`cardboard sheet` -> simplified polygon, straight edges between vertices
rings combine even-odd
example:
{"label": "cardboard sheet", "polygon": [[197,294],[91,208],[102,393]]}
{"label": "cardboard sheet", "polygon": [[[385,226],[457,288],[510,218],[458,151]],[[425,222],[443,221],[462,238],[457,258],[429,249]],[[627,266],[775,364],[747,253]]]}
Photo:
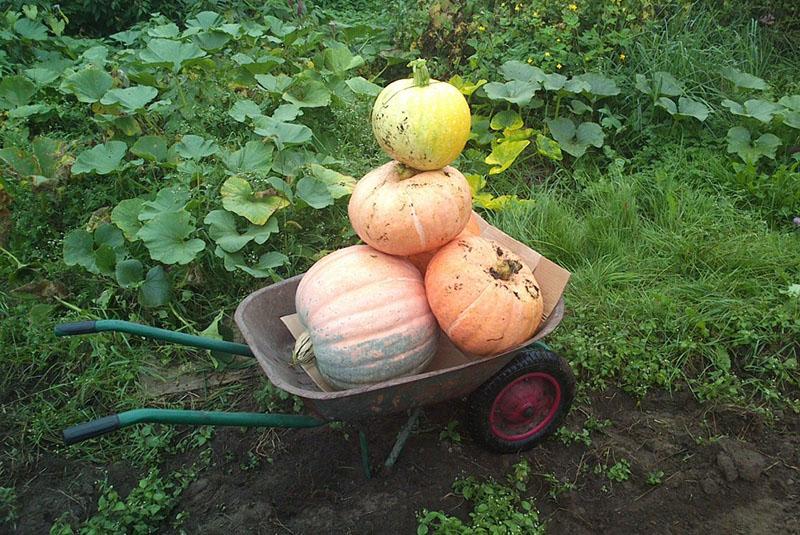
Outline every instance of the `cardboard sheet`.
{"label": "cardboard sheet", "polygon": [[[553,311],[564,292],[570,276],[569,272],[530,248],[490,225],[476,213],[482,237],[496,241],[519,256],[532,270],[541,290],[543,301],[543,322]],[[467,363],[479,357],[468,356],[457,349],[441,332],[439,346],[431,363],[425,371],[439,370]],[[314,361],[301,365],[318,387],[322,390],[328,392],[336,391],[320,374]],[[305,330],[295,313],[280,318],[295,339]],[[533,338],[503,353],[508,353],[531,343]]]}

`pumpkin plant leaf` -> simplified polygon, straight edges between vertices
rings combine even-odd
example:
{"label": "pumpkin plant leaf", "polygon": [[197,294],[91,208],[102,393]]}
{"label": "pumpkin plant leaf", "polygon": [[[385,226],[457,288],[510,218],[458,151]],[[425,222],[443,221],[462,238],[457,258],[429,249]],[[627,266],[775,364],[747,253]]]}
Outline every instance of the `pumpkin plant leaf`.
{"label": "pumpkin plant leaf", "polygon": [[744,72],[732,67],[722,69],[721,73],[724,78],[732,82],[736,86],[740,88],[758,90],[764,90],[768,89],[768,84],[763,79],[748,73]]}
{"label": "pumpkin plant leaf", "polygon": [[489,169],[489,174],[497,174],[502,172],[508,168],[516,159],[523,150],[530,144],[530,140],[520,140],[516,141],[509,141],[497,144],[489,155],[485,159],[485,163],[494,166]]}
{"label": "pumpkin plant leaf", "polygon": [[142,201],[140,210],[137,216],[139,221],[148,221],[161,214],[182,211],[188,202],[190,197],[189,191],[181,187],[175,188],[162,188],[156,195],[155,199],[151,201]]}
{"label": "pumpkin plant leaf", "polygon": [[110,90],[101,98],[100,103],[107,106],[118,105],[127,113],[133,113],[143,108],[158,95],[158,91],[155,87],[139,85],[122,89],[119,88]]}
{"label": "pumpkin plant leaf", "polygon": [[234,214],[225,210],[213,210],[205,217],[204,223],[209,226],[209,235],[221,248],[230,253],[234,253],[240,250],[251,241],[261,244],[265,243],[272,234],[278,232],[277,218],[272,217],[263,225],[257,225],[249,224],[247,230],[242,233],[238,232]]}
{"label": "pumpkin plant leaf", "polygon": [[494,130],[516,130],[522,128],[524,124],[522,118],[518,112],[511,110],[503,110],[493,116],[490,123],[490,127]]}
{"label": "pumpkin plant leaf", "polygon": [[672,99],[665,96],[662,96],[657,99],[654,106],[660,107],[667,111],[669,114],[674,116],[678,110],[676,103]]}
{"label": "pumpkin plant leaf", "polygon": [[382,90],[381,86],[373,83],[360,76],[349,79],[345,81],[346,84],[355,94],[371,96],[377,96]]}
{"label": "pumpkin plant leaf", "polygon": [[137,241],[138,237],[136,235],[141,227],[141,223],[139,219],[139,215],[143,207],[144,200],[140,198],[134,198],[121,201],[111,212],[111,220],[123,233],[125,237],[130,241]]}
{"label": "pumpkin plant leaf", "polygon": [[256,278],[265,278],[271,275],[271,270],[281,266],[288,262],[288,257],[281,253],[273,251],[261,255],[256,265],[251,267],[243,264],[237,266],[238,268]]}
{"label": "pumpkin plant leaf", "polygon": [[590,145],[598,148],[602,147],[604,140],[604,134],[600,125],[593,122],[586,122],[582,123],[576,128],[575,124],[568,118],[560,118],[556,119],[548,119],[547,124],[553,137],[559,144],[562,150],[577,158],[582,156]]}
{"label": "pumpkin plant leaf", "polygon": [[37,85],[42,86],[49,85],[61,76],[59,72],[52,69],[41,67],[35,67],[33,68],[25,69],[25,75]]}
{"label": "pumpkin plant leaf", "polygon": [[81,102],[88,103],[92,103],[100,101],[113,85],[113,80],[111,76],[103,70],[99,69],[95,67],[91,67],[73,74],[65,79],[61,85],[61,89],[73,94]]}
{"label": "pumpkin plant leaf", "polygon": [[561,161],[563,157],[559,144],[554,140],[541,134],[537,134],[536,139],[536,145],[538,153],[554,161]]}
{"label": "pumpkin plant leaf", "polygon": [[488,98],[492,100],[504,100],[524,107],[530,104],[536,92],[539,88],[538,82],[512,81],[504,83],[494,82],[486,84],[483,88]]}
{"label": "pumpkin plant leaf", "polygon": [[757,99],[749,99],[742,104],[726,99],[722,101],[722,106],[727,108],[733,114],[752,118],[764,123],[769,123],[775,115],[782,111],[783,107],[778,103]]}
{"label": "pumpkin plant leaf", "polygon": [[262,116],[254,119],[254,132],[258,135],[263,136],[274,141],[279,150],[282,150],[285,145],[294,144],[303,144],[311,140],[313,136],[311,129],[304,125],[278,121],[271,117],[266,117]]}
{"label": "pumpkin plant leaf", "polygon": [[308,169],[314,177],[326,185],[333,199],[338,199],[351,194],[357,181],[351,176],[345,175],[315,163],[308,164]]}
{"label": "pumpkin plant leaf", "polygon": [[166,139],[164,137],[156,135],[146,135],[138,138],[130,150],[135,155],[152,162],[163,162],[167,160],[168,156],[168,151]]}
{"label": "pumpkin plant leaf", "polygon": [[273,111],[271,118],[280,122],[291,122],[299,116],[303,115],[303,111],[298,107],[292,104],[282,104]]}
{"label": "pumpkin plant leaf", "polygon": [[557,91],[563,89],[567,81],[567,77],[557,73],[546,74],[542,84],[543,88],[548,91]]}
{"label": "pumpkin plant leaf", "polygon": [[115,269],[115,277],[119,285],[124,288],[129,288],[137,286],[144,279],[143,266],[139,260],[133,259],[127,259],[116,264]]}
{"label": "pumpkin plant leaf", "polygon": [[243,148],[230,153],[223,152],[222,159],[224,166],[232,173],[255,173],[266,174],[270,169],[272,164],[273,146],[259,141],[248,141]]}
{"label": "pumpkin plant leaf", "polygon": [[245,122],[247,118],[254,118],[262,115],[260,108],[253,100],[241,100],[234,103],[232,108],[228,111],[228,115],[238,122]]}
{"label": "pumpkin plant leaf", "polygon": [[288,201],[282,197],[264,192],[254,192],[249,182],[240,176],[230,176],[223,184],[220,191],[224,208],[245,218],[252,223],[258,225],[264,225],[272,214],[289,205]]}
{"label": "pumpkin plant leaf", "polygon": [[773,134],[769,133],[763,134],[756,140],[752,142],[751,133],[747,128],[740,126],[736,126],[729,129],[727,135],[728,144],[727,149],[727,153],[736,153],[746,164],[755,165],[761,157],[766,157],[774,160],[776,151],[781,142],[779,138]]}
{"label": "pumpkin plant leaf", "polygon": [[36,86],[27,77],[17,75],[15,76],[5,76],[0,83],[0,109],[10,109],[26,105],[30,100],[36,91]]}
{"label": "pumpkin plant leaf", "polygon": [[681,96],[678,100],[677,112],[676,116],[692,117],[701,122],[705,121],[709,115],[710,111],[708,107],[703,103],[695,99]]}
{"label": "pumpkin plant leaf", "polygon": [[189,62],[206,56],[206,52],[204,51],[194,43],[185,43],[169,39],[155,38],[149,41],[146,48],[139,53],[140,60],[146,64],[170,66],[173,73],[179,72],[183,66]]}
{"label": "pumpkin plant leaf", "polygon": [[205,241],[196,238],[189,239],[190,234],[196,230],[191,221],[191,215],[184,210],[173,212],[160,213],[148,221],[142,226],[137,235],[143,242],[147,248],[152,259],[167,264],[175,264],[184,265],[190,263],[205,247]]}
{"label": "pumpkin plant leaf", "polygon": [[599,73],[586,73],[580,75],[574,76],[572,80],[579,82],[583,82],[589,86],[588,92],[596,96],[602,97],[619,95],[620,89],[614,80]]}
{"label": "pumpkin plant leaf", "polygon": [[181,140],[174,145],[175,150],[181,157],[194,160],[198,160],[216,154],[220,149],[214,140],[207,140],[199,136],[190,134],[183,136]]}
{"label": "pumpkin plant leaf", "polygon": [[255,75],[255,78],[259,85],[265,90],[270,93],[281,94],[292,84],[293,78],[281,73],[277,76],[271,75],[272,74]]}
{"label": "pumpkin plant leaf", "polygon": [[330,104],[331,94],[324,83],[316,80],[306,79],[298,79],[283,93],[283,99],[301,108],[306,107],[322,107]]}
{"label": "pumpkin plant leaf", "polygon": [[69,266],[78,265],[93,273],[98,273],[94,256],[93,243],[94,243],[92,235],[84,229],[76,229],[69,232],[65,237],[63,243],[63,256],[65,264]]}
{"label": "pumpkin plant leaf", "polygon": [[263,54],[256,59],[246,54],[238,53],[230,58],[245,69],[245,70],[254,75],[263,75],[270,72],[280,65],[286,63],[283,58],[269,54]]}
{"label": "pumpkin plant leaf", "polygon": [[539,68],[517,60],[511,60],[502,64],[500,68],[500,72],[507,81],[531,82],[538,88],[540,84],[546,80],[546,74]]}
{"label": "pumpkin plant leaf", "polygon": [[449,79],[449,83],[458,89],[463,95],[468,96],[472,95],[476,91],[481,87],[487,83],[487,80],[481,79],[474,83],[471,83],[465,80],[459,75],[455,75]]}
{"label": "pumpkin plant leaf", "polygon": [[100,144],[79,154],[71,169],[72,174],[77,175],[92,172],[101,175],[105,175],[121,168],[121,162],[127,150],[127,146],[124,142],[115,140],[104,144]]}
{"label": "pumpkin plant leaf", "polygon": [[44,41],[48,39],[47,31],[47,27],[39,22],[28,18],[21,18],[14,23],[14,31],[24,39],[35,41]]}
{"label": "pumpkin plant leaf", "polygon": [[312,177],[303,177],[298,182],[296,186],[296,195],[314,209],[321,209],[333,204],[334,200],[326,184]]}
{"label": "pumpkin plant leaf", "polygon": [[800,95],[788,95],[783,97],[779,100],[779,104],[788,108],[792,110],[800,112]]}
{"label": "pumpkin plant leaf", "polygon": [[141,305],[146,308],[153,308],[162,306],[168,303],[170,299],[171,287],[167,274],[161,266],[156,266],[148,271],[144,281],[139,288],[139,293],[138,297]]}
{"label": "pumpkin plant leaf", "polygon": [[14,119],[20,119],[49,112],[53,108],[46,104],[34,104],[32,105],[25,105],[14,108],[8,112],[8,117]]}
{"label": "pumpkin plant leaf", "polygon": [[338,75],[341,75],[347,71],[359,67],[365,63],[364,58],[358,55],[353,55],[348,47],[341,43],[333,42],[323,51],[322,56],[323,60],[322,65],[325,69]]}

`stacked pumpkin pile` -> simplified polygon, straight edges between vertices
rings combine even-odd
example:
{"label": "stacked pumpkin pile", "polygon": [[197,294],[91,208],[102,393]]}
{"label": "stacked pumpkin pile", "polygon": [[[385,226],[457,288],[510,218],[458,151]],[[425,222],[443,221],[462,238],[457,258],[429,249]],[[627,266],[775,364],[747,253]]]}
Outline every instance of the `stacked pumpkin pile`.
{"label": "stacked pumpkin pile", "polygon": [[463,352],[477,356],[497,355],[532,337],[542,317],[542,299],[534,275],[518,256],[497,243],[481,237],[477,221],[472,217],[470,188],[463,174],[448,165],[460,155],[470,134],[471,111],[461,92],[450,84],[430,79],[424,60],[412,62],[414,78],[395,81],[378,95],[372,114],[372,127],[379,144],[394,160],[368,173],[357,183],[349,203],[349,220],[365,244],[341,249],[320,259],[303,277],[296,294],[296,309],[311,341],[319,372],[333,386],[343,390],[422,372],[436,353],[440,329]]}

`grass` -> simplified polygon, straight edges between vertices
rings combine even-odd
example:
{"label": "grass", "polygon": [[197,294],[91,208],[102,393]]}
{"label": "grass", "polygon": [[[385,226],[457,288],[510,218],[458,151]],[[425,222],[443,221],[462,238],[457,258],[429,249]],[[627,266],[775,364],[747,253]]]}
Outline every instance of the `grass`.
{"label": "grass", "polygon": [[566,297],[569,312],[553,340],[593,386],[602,386],[614,380],[640,396],[653,386],[671,389],[687,385],[701,398],[726,398],[744,403],[757,400],[788,401],[800,410],[797,337],[800,327],[800,303],[786,294],[787,287],[800,281],[800,235],[768,227],[757,212],[740,209],[716,187],[729,171],[719,155],[706,150],[685,151],[667,150],[665,158],[640,171],[627,173],[617,170],[577,173],[575,190],[553,183],[517,193],[536,199],[534,206],[513,208],[493,216],[494,224],[574,272]]}

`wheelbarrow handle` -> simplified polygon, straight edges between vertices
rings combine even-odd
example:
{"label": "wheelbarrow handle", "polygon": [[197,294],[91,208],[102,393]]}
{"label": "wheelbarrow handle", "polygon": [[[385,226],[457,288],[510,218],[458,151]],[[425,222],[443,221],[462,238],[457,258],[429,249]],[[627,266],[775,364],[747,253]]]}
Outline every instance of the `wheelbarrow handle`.
{"label": "wheelbarrow handle", "polygon": [[146,409],[130,410],[73,426],[62,431],[65,444],[69,445],[108,433],[123,427],[140,423],[147,423],[255,427],[306,428],[321,426],[328,422],[310,416],[300,415],[272,414],[245,412],[231,412],[165,409]]}
{"label": "wheelbarrow handle", "polygon": [[109,331],[121,332],[182,345],[217,351],[225,353],[253,357],[253,353],[247,345],[182,333],[121,320],[96,320],[67,323],[56,325],[54,331],[56,336],[67,336],[87,334]]}

